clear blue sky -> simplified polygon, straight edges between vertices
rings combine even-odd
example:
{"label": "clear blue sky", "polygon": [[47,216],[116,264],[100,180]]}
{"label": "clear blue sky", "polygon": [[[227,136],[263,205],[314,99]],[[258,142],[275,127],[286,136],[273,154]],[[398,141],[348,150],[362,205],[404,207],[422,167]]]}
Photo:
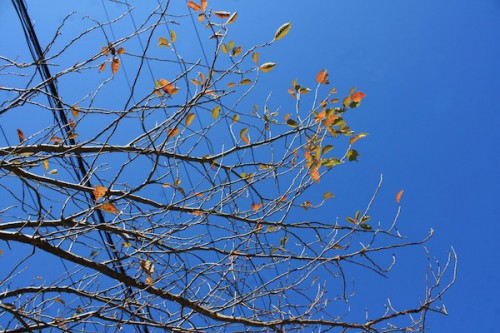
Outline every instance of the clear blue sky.
{"label": "clear blue sky", "polygon": [[[232,34],[244,46],[270,39],[278,26],[287,21],[293,21],[292,32],[262,55],[279,64],[262,82],[261,91],[273,90],[273,104],[285,105],[290,102],[286,90],[293,79],[313,84],[316,73],[323,68],[329,69],[331,84],[346,93],[352,85],[368,94],[362,105],[351,117],[352,126],[371,135],[359,142],[360,161],[333,173],[320,185],[338,196],[332,202],[331,211],[323,210],[324,217],[331,215],[343,217],[365,206],[383,172],[385,181],[375,209],[380,219],[390,219],[396,211],[394,196],[401,189],[405,189],[400,229],[412,239],[421,238],[432,228],[437,232],[428,245],[431,254],[443,261],[452,245],[459,256],[458,280],[445,297],[449,317],[430,316],[429,323],[432,332],[498,332],[497,320],[500,316],[498,277],[500,264],[500,247],[497,239],[500,232],[500,210],[498,188],[500,181],[500,163],[497,128],[499,123],[500,71],[500,0],[467,1],[461,0],[427,1],[230,1],[212,0],[209,5],[230,11],[238,11],[239,17]],[[402,258],[395,270],[392,292],[404,302],[406,296],[417,299],[425,263],[423,250]],[[27,1],[42,41],[47,43],[58,20],[78,5],[76,1],[67,1],[47,12],[47,2]],[[28,60],[27,48],[22,49],[22,38],[11,31],[21,29],[9,1],[0,2],[0,25],[4,34],[0,54],[20,54]],[[103,14],[100,2],[92,1],[83,10]]]}

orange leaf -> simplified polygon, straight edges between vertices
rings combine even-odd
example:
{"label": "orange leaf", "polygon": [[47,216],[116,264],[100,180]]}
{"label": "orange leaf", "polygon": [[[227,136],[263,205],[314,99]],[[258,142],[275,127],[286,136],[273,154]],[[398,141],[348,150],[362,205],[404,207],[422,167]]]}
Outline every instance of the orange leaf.
{"label": "orange leaf", "polygon": [[175,136],[180,132],[179,128],[175,128],[173,129],[168,129],[167,132],[167,140]]}
{"label": "orange leaf", "polygon": [[351,100],[355,102],[361,102],[361,101],[366,95],[365,93],[361,92],[356,92],[351,95]]}
{"label": "orange leaf", "polygon": [[242,48],[243,47],[239,46],[232,49],[232,56],[239,56],[237,55],[241,54],[242,50]]}
{"label": "orange leaf", "polygon": [[229,18],[231,14],[230,12],[224,11],[214,11],[213,14],[220,18],[225,19]]}
{"label": "orange leaf", "polygon": [[117,50],[117,54],[118,54],[120,55],[125,53],[126,52],[125,48],[121,47]]}
{"label": "orange leaf", "polygon": [[351,137],[350,141],[350,145],[354,144],[355,142],[361,138],[366,137],[367,135],[367,133],[361,133],[357,135],[356,135],[352,137]]}
{"label": "orange leaf", "polygon": [[252,55],[253,62],[257,64],[259,59],[259,55],[258,52],[254,52]]}
{"label": "orange leaf", "polygon": [[114,73],[115,75],[118,70],[120,66],[120,60],[117,58],[113,58],[111,66],[112,71],[113,75]]}
{"label": "orange leaf", "polygon": [[78,137],[78,134],[77,133],[73,133],[69,135],[68,138],[69,139],[74,139]]}
{"label": "orange leaf", "polygon": [[188,7],[196,11],[202,10],[201,9],[201,7],[197,4],[192,1],[188,1],[187,3]]}
{"label": "orange leaf", "polygon": [[200,23],[203,23],[204,21],[205,15],[202,13],[198,15],[198,19]]}
{"label": "orange leaf", "polygon": [[106,194],[107,188],[103,186],[95,185],[94,188],[93,192],[94,198],[96,202]]}
{"label": "orange leaf", "polygon": [[101,48],[102,53],[106,56],[108,56],[109,52],[109,51],[108,47],[104,46]]}
{"label": "orange leaf", "polygon": [[19,138],[20,143],[22,143],[25,139],[24,140],[24,135],[22,131],[19,129],[17,129],[17,133]]}
{"label": "orange leaf", "polygon": [[71,110],[72,114],[75,119],[78,117],[79,113],[79,107],[77,105],[73,105],[71,108]]}
{"label": "orange leaf", "polygon": [[396,203],[400,204],[401,198],[404,192],[404,190],[401,190],[397,193],[396,198]]}
{"label": "orange leaf", "polygon": [[316,81],[321,84],[329,84],[328,75],[328,74],[326,70],[321,70],[317,75],[316,77]]}
{"label": "orange leaf", "polygon": [[255,210],[253,211],[257,210],[263,206],[263,203],[252,203],[252,210]]}
{"label": "orange leaf", "polygon": [[105,62],[101,64],[99,68],[99,72],[101,72],[105,70],[106,66],[106,62]]}
{"label": "orange leaf", "polygon": [[188,127],[192,122],[195,118],[195,114],[193,113],[191,113],[187,115],[185,121],[185,126]]}
{"label": "orange leaf", "polygon": [[50,139],[53,143],[57,144],[63,141],[61,138],[57,137],[53,137]]}
{"label": "orange leaf", "polygon": [[69,123],[72,129],[73,129],[77,126],[76,125],[71,118],[70,120],[69,118]]}
{"label": "orange leaf", "polygon": [[208,1],[206,0],[201,0],[201,8],[204,12],[206,10],[208,3]]}
{"label": "orange leaf", "polygon": [[319,169],[320,168],[316,167],[310,170],[310,173],[311,179],[315,180],[318,184],[320,179]]}
{"label": "orange leaf", "polygon": [[172,95],[177,93],[178,92],[178,88],[169,83],[168,81],[162,78],[159,81],[161,85],[161,88],[165,93],[170,94]]}
{"label": "orange leaf", "polygon": [[118,212],[118,210],[112,203],[106,202],[101,204],[100,204],[97,208],[104,211],[108,213],[115,214],[119,213]]}

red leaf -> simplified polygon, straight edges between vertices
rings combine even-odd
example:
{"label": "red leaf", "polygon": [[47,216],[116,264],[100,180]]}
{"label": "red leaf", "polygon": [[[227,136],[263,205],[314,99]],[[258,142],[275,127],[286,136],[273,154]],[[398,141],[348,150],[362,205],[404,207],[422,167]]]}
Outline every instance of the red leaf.
{"label": "red leaf", "polygon": [[19,138],[20,143],[22,143],[24,140],[24,136],[23,132],[19,129],[17,129],[17,133]]}

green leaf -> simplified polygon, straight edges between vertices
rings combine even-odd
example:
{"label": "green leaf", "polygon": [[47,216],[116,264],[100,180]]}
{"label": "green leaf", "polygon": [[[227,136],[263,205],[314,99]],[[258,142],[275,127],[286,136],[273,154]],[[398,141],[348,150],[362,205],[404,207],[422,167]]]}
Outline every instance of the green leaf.
{"label": "green leaf", "polygon": [[323,155],[325,154],[334,148],[332,145],[326,145],[328,146],[324,146],[321,153]]}
{"label": "green leaf", "polygon": [[289,238],[287,237],[289,236],[286,236],[280,239],[280,245],[283,249],[284,248]]}
{"label": "green leaf", "polygon": [[337,158],[326,158],[321,160],[322,166],[329,167],[327,168],[335,167],[333,166],[343,163]]}

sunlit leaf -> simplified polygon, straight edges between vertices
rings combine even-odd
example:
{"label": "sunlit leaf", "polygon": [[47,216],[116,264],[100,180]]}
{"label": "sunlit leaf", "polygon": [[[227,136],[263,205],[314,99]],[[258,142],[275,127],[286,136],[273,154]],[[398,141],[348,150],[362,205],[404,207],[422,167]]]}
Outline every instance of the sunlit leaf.
{"label": "sunlit leaf", "polygon": [[145,282],[149,285],[153,285],[154,283],[154,279],[153,277],[148,275],[145,280]]}
{"label": "sunlit leaf", "polygon": [[350,145],[354,144],[355,142],[361,138],[365,137],[369,134],[365,133],[360,133],[350,138]]}
{"label": "sunlit leaf", "polygon": [[290,237],[286,236],[280,239],[280,245],[283,249],[284,248],[289,238]]}
{"label": "sunlit leaf", "polygon": [[24,133],[19,129],[17,129],[17,132],[20,143],[21,143],[25,140],[24,135]]}
{"label": "sunlit leaf", "polygon": [[105,70],[107,64],[108,63],[104,62],[100,65],[99,70],[99,72],[101,72]]}
{"label": "sunlit leaf", "polygon": [[315,167],[310,170],[310,175],[311,179],[317,182],[319,182],[320,178],[319,167]]}
{"label": "sunlit leaf", "polygon": [[362,92],[356,92],[352,94],[351,95],[350,97],[352,101],[357,102],[361,102],[361,101],[365,96],[366,98],[366,94]]}
{"label": "sunlit leaf", "polygon": [[195,11],[200,11],[201,9],[201,7],[197,4],[192,1],[188,1],[187,3],[188,7],[194,10]]}
{"label": "sunlit leaf", "polygon": [[298,127],[298,123],[294,120],[292,119],[288,119],[286,122],[287,125],[291,127]]}
{"label": "sunlit leaf", "polygon": [[58,170],[57,169],[53,169],[49,171],[48,174],[53,175],[57,175],[58,174]]}
{"label": "sunlit leaf", "polygon": [[396,203],[400,204],[401,198],[404,192],[404,190],[401,190],[397,193],[396,198]]}
{"label": "sunlit leaf", "polygon": [[220,18],[224,19],[228,19],[230,17],[231,13],[226,11],[214,11],[213,14]]}
{"label": "sunlit leaf", "polygon": [[118,70],[120,66],[120,60],[117,58],[113,58],[111,65],[111,69],[113,74],[117,74],[116,73]]}
{"label": "sunlit leaf", "polygon": [[44,159],[43,162],[43,166],[45,171],[47,171],[49,167],[49,163],[47,159]]}
{"label": "sunlit leaf", "polygon": [[238,15],[237,12],[233,12],[235,13],[232,13],[226,22],[226,24],[231,24],[235,22],[237,18]]}
{"label": "sunlit leaf", "polygon": [[240,137],[243,142],[248,145],[250,141],[248,135],[247,137],[248,128],[243,128],[240,132]]}
{"label": "sunlit leaf", "polygon": [[116,214],[118,213],[118,209],[111,203],[107,202],[100,204],[97,208],[111,214]]}
{"label": "sunlit leaf", "polygon": [[125,247],[131,247],[132,245],[133,244],[129,242],[126,242],[122,243],[122,246]]}
{"label": "sunlit leaf", "polygon": [[360,224],[360,225],[363,229],[368,230],[372,230],[372,227],[370,225],[363,223]]}
{"label": "sunlit leaf", "polygon": [[160,37],[159,36],[158,41],[159,43],[156,45],[160,46],[169,47],[170,45],[169,41],[166,38]]}
{"label": "sunlit leaf", "polygon": [[232,56],[239,56],[237,55],[241,54],[242,50],[242,47],[240,46],[236,47],[235,46],[232,50]]}
{"label": "sunlit leaf", "polygon": [[252,55],[253,62],[257,64],[259,60],[259,56],[258,52],[254,52]]}
{"label": "sunlit leaf", "polygon": [[205,16],[204,13],[202,13],[198,15],[198,19],[200,23],[203,23],[204,21]]}
{"label": "sunlit leaf", "polygon": [[185,126],[188,127],[192,122],[195,118],[195,114],[193,113],[191,113],[187,115],[185,121]]}
{"label": "sunlit leaf", "polygon": [[234,46],[234,42],[235,44],[234,40],[231,40],[228,44],[228,50],[232,50]]}
{"label": "sunlit leaf", "polygon": [[263,64],[258,68],[264,72],[268,72],[272,70],[277,64],[272,62],[267,62]]}
{"label": "sunlit leaf", "polygon": [[343,101],[343,105],[344,107],[348,107],[350,105],[351,101],[351,100],[350,96],[346,96],[348,97],[345,97]]}
{"label": "sunlit leaf", "polygon": [[197,80],[193,79],[189,79],[192,83],[196,85],[200,85],[202,83]]}
{"label": "sunlit leaf", "polygon": [[109,52],[109,48],[105,46],[104,45],[101,49],[101,52],[106,56],[108,56]]}
{"label": "sunlit leaf", "polygon": [[215,106],[212,110],[211,112],[213,120],[214,119],[215,119],[219,116],[221,109],[221,107],[219,106]]}
{"label": "sunlit leaf", "polygon": [[252,210],[255,210],[253,211],[257,210],[263,206],[263,203],[252,203]]}
{"label": "sunlit leaf", "polygon": [[178,134],[179,134],[180,130],[180,129],[176,127],[177,128],[169,129],[167,131],[167,140],[174,137]]}
{"label": "sunlit leaf", "polygon": [[172,30],[170,30],[170,35],[171,43],[175,43],[175,42],[177,38],[176,33]]}
{"label": "sunlit leaf", "polygon": [[334,167],[334,166],[342,163],[339,159],[335,158],[329,158],[321,160],[321,165],[329,168]]}
{"label": "sunlit leaf", "polygon": [[149,260],[141,260],[140,262],[140,266],[141,268],[146,274],[151,275],[154,273],[154,263]]}
{"label": "sunlit leaf", "polygon": [[166,80],[162,78],[159,81],[161,88],[165,93],[172,95],[176,94],[178,92],[178,88],[173,85]]}
{"label": "sunlit leaf", "polygon": [[228,54],[228,50],[226,44],[222,43],[224,44],[221,44],[221,51],[226,54]]}
{"label": "sunlit leaf", "polygon": [[238,121],[240,117],[240,116],[236,114],[236,116],[235,114],[232,118],[232,122],[233,124],[237,122],[238,122]]}
{"label": "sunlit leaf", "polygon": [[71,110],[72,114],[75,119],[78,117],[79,113],[79,107],[77,105],[73,105],[71,108]]}
{"label": "sunlit leaf", "polygon": [[52,137],[50,140],[55,144],[61,143],[63,141],[62,138],[58,137]]}
{"label": "sunlit leaf", "polygon": [[227,87],[231,87],[229,88],[236,86],[236,83],[232,82],[231,82],[227,84]]}
{"label": "sunlit leaf", "polygon": [[292,24],[293,23],[289,22],[284,24],[280,27],[278,29],[275,33],[274,39],[277,40],[278,40],[284,37],[290,31]]}
{"label": "sunlit leaf", "polygon": [[124,54],[126,52],[125,48],[121,47],[119,49],[118,47],[117,54],[119,55]]}
{"label": "sunlit leaf", "polygon": [[329,84],[328,75],[327,71],[323,69],[318,73],[316,77],[316,81],[321,84]]}
{"label": "sunlit leaf", "polygon": [[326,200],[330,198],[334,198],[336,196],[330,192],[325,192],[323,196],[323,199]]}
{"label": "sunlit leaf", "polygon": [[201,0],[201,8],[204,12],[206,10],[208,3],[208,1],[206,0]]}
{"label": "sunlit leaf", "polygon": [[96,202],[106,194],[107,188],[103,186],[95,185],[97,186],[94,186],[93,194]]}
{"label": "sunlit leaf", "polygon": [[72,119],[69,119],[69,123],[71,128],[73,129],[77,126],[76,125]]}
{"label": "sunlit leaf", "polygon": [[248,79],[244,79],[238,84],[243,85],[249,84],[253,81],[249,79]]}
{"label": "sunlit leaf", "polygon": [[310,92],[311,90],[310,88],[302,87],[304,88],[300,88],[299,91],[301,94],[306,94]]}
{"label": "sunlit leaf", "polygon": [[54,301],[62,304],[65,305],[65,301],[57,297],[57,298],[54,299]]}

